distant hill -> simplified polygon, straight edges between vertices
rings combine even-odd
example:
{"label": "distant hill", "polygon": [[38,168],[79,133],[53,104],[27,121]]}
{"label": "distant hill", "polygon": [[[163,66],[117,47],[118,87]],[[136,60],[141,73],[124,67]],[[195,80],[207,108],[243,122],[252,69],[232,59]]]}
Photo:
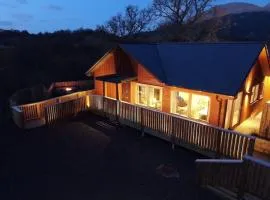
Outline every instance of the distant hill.
{"label": "distant hill", "polygon": [[[221,17],[217,17],[202,21],[196,24],[191,27],[189,32],[185,33],[183,37],[183,30],[176,25],[172,25],[164,27],[162,27],[156,31],[148,32],[139,35],[138,38],[142,41],[148,41],[153,42],[160,41],[181,41],[186,39],[185,34],[189,37],[199,32],[202,34],[206,35],[214,29],[213,33],[214,32],[217,38],[216,39],[220,41],[270,41],[270,12],[266,11],[262,11],[258,12],[248,12],[233,14],[229,14]],[[205,39],[203,37],[198,40]],[[215,23],[214,28],[212,27]]]}
{"label": "distant hill", "polygon": [[214,7],[209,11],[205,17],[205,19],[209,19],[213,17],[221,17],[232,14],[236,14],[248,12],[262,12],[266,11],[270,12],[270,4],[268,4],[265,6],[259,6],[254,4],[242,2],[234,2],[230,3],[218,5]]}
{"label": "distant hill", "polygon": [[263,12],[250,12],[237,14],[227,15],[221,18],[222,22],[220,26],[221,26],[221,30],[219,31],[218,35],[220,39],[230,40],[234,40],[263,41],[269,41],[270,39],[270,12],[265,11]]}

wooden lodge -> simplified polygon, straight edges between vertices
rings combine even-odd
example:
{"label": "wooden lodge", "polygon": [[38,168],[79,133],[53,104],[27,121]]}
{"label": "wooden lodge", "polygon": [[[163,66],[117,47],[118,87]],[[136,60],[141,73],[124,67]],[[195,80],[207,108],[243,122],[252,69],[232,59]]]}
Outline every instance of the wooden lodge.
{"label": "wooden lodge", "polygon": [[226,129],[234,129],[250,117],[262,112],[264,105],[270,98],[270,82],[269,57],[267,47],[261,43],[170,43],[166,44],[125,44],[119,45],[105,54],[99,61],[86,72],[86,76],[93,76],[95,81],[95,94],[146,107],[196,120]]}

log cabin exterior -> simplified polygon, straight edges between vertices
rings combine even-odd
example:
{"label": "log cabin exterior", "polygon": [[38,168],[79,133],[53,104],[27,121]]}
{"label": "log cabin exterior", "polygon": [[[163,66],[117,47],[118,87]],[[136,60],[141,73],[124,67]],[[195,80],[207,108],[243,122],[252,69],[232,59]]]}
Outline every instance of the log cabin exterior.
{"label": "log cabin exterior", "polygon": [[95,94],[101,95],[129,103],[152,108],[167,113],[171,113],[210,124],[216,126],[229,129],[233,129],[252,115],[261,112],[266,101],[270,100],[270,79],[269,57],[267,47],[261,43],[169,43],[165,44],[125,44],[119,45],[105,54],[101,59],[86,72],[86,76],[93,76],[95,84]]}

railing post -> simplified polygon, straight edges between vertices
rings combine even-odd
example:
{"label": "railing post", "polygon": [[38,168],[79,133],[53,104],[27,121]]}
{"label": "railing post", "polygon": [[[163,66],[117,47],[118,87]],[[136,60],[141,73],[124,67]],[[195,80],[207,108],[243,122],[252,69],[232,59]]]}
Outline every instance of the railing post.
{"label": "railing post", "polygon": [[217,145],[216,148],[217,146],[216,153],[215,157],[217,158],[220,158],[221,156],[221,145],[222,131],[219,131],[218,129],[217,134],[216,139],[217,137],[216,141],[217,139],[216,144]]}
{"label": "railing post", "polygon": [[119,113],[120,105],[120,101],[118,100],[116,100],[116,121],[118,125],[117,127],[119,127],[120,123],[119,122]]}
{"label": "railing post", "polygon": [[176,140],[175,142],[176,138],[174,134],[175,134],[175,118],[173,117],[171,117],[172,121],[171,122],[171,137],[172,149],[174,152],[175,148],[175,144]]}
{"label": "railing post", "polygon": [[35,106],[37,106],[37,112],[38,118],[41,118],[41,108],[40,110],[41,104],[39,103]]}
{"label": "railing post", "polygon": [[46,107],[44,107],[45,121],[47,128],[49,124],[48,117],[48,113],[47,109],[48,111],[47,107],[48,109],[47,105]]}
{"label": "railing post", "polygon": [[144,111],[143,110],[145,109],[141,108],[140,107],[141,117],[141,136],[144,137],[144,113],[143,115]]}
{"label": "railing post", "polygon": [[249,139],[248,153],[247,151],[248,156],[252,156],[254,152],[255,143],[256,141],[256,137],[253,137]]}
{"label": "railing post", "polygon": [[242,168],[240,174],[240,184],[238,188],[237,197],[238,200],[242,200],[244,199],[245,191],[245,186],[248,174],[248,162],[245,158],[244,156],[243,161]]}

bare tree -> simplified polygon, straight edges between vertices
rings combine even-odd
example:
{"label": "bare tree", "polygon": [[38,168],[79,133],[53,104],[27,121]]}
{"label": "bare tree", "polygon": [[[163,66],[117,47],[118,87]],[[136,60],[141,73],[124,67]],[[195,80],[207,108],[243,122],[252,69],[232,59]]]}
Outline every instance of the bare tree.
{"label": "bare tree", "polygon": [[116,35],[121,37],[126,36],[130,36],[141,32],[150,29],[152,24],[153,16],[152,8],[139,9],[138,6],[130,5],[126,7],[124,15],[120,13],[115,16],[112,17],[105,25],[101,26],[98,27],[99,30],[105,30],[105,31]]}
{"label": "bare tree", "polygon": [[210,3],[214,0],[153,0],[153,4],[152,6],[156,16],[161,17],[166,23],[182,25],[183,24],[189,24],[194,23],[200,19],[203,15],[204,14],[206,9],[210,6]]}

